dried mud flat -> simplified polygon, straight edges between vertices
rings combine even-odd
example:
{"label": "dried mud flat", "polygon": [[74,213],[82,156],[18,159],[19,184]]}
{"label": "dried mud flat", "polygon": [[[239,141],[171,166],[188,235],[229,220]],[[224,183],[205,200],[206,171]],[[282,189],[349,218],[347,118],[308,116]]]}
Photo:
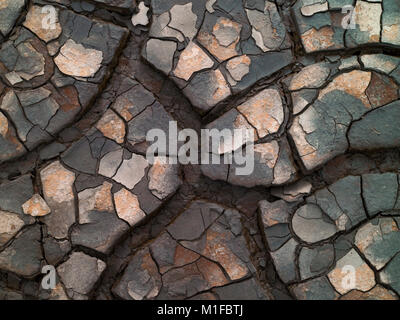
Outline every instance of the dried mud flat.
{"label": "dried mud flat", "polygon": [[[0,0],[0,300],[31,299],[53,300],[234,299],[314,299],[399,300],[400,294],[400,7],[398,0],[367,1],[361,0],[192,0],[104,0],[78,1]],[[155,127],[168,131],[170,121],[176,121],[180,129],[253,129],[256,161],[252,175],[238,176],[235,164],[217,165],[168,164],[161,155],[151,164],[146,157],[146,133]],[[58,282],[52,291],[41,286],[43,265],[55,266]],[[346,5],[354,6],[354,27],[346,29],[341,23],[349,17],[341,9]],[[345,271],[350,266],[355,279],[349,287]]]}

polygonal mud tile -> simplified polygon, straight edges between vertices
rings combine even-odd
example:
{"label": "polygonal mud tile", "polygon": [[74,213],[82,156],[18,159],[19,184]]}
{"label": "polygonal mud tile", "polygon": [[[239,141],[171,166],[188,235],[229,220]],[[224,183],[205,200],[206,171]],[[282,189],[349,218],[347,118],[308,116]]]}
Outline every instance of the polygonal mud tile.
{"label": "polygonal mud tile", "polygon": [[320,63],[308,66],[293,76],[289,85],[293,103],[293,111],[296,115],[289,130],[289,134],[295,145],[297,152],[306,171],[314,170],[339,155],[343,154],[350,148],[356,150],[368,150],[398,147],[399,137],[399,130],[390,119],[397,116],[398,111],[399,87],[396,81],[396,71],[400,63],[400,59],[385,55],[362,55],[361,60],[366,62],[363,69],[358,64],[351,67],[338,74],[338,68],[337,63]]}
{"label": "polygonal mud tile", "polygon": [[[334,183],[315,191],[301,203],[281,200],[273,202],[263,201],[259,202],[259,219],[261,223],[263,236],[266,241],[275,268],[282,281],[288,285],[295,298],[303,300],[324,299],[397,300],[398,286],[396,267],[400,249],[398,209],[394,207],[398,194],[398,175],[390,173],[375,173],[341,178]],[[373,215],[381,214],[368,221],[367,211]]]}
{"label": "polygonal mud tile", "polygon": [[[88,19],[71,11],[52,6],[47,7],[32,5],[28,12],[22,26],[17,27],[7,41],[3,43],[0,49],[0,78],[8,87],[0,98],[0,162],[16,158],[44,143],[49,141],[62,129],[68,125],[82,112],[90,106],[108,76],[107,72],[123,44],[127,33],[125,29],[112,24]],[[55,16],[54,23],[46,27],[43,21],[47,21],[50,9]],[[14,6],[9,6],[7,10],[11,10]],[[5,116],[12,120],[12,125]]]}
{"label": "polygonal mud tile", "polygon": [[122,298],[139,300],[146,299],[181,299],[193,297],[202,292],[215,288],[217,295],[221,298],[231,299],[236,296],[245,297],[229,285],[232,281],[247,280],[236,283],[236,287],[245,288],[252,284],[251,296],[260,299],[265,299],[265,295],[255,279],[246,280],[255,270],[250,260],[250,254],[247,248],[242,229],[241,216],[236,210],[226,209],[219,205],[199,200],[194,202],[152,242],[142,250],[135,254],[121,278],[113,288],[113,292]]}
{"label": "polygonal mud tile", "polygon": [[388,45],[399,46],[400,6],[396,0],[386,0],[373,3],[368,1],[360,0],[355,1],[349,0],[342,1],[332,0],[318,1],[320,0],[298,0],[292,8],[292,10],[304,49],[307,53],[331,50],[362,47],[367,45],[384,46]]}

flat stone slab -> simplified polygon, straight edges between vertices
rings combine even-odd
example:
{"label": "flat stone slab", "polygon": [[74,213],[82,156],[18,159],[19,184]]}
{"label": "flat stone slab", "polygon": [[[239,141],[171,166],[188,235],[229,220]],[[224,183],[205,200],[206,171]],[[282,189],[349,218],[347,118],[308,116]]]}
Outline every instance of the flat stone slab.
{"label": "flat stone slab", "polygon": [[373,3],[362,0],[353,1],[349,0],[342,1],[332,0],[299,0],[293,5],[292,10],[303,47],[307,53],[343,49],[348,49],[369,46],[389,46],[400,47],[400,4],[395,0],[386,0]]}
{"label": "flat stone slab", "polygon": [[[59,300],[267,300],[271,299],[328,300],[398,300],[400,296],[400,125],[400,58],[395,52],[400,46],[400,6],[397,0],[137,0],[0,0],[0,299]],[[56,269],[56,288],[44,290],[42,268],[50,265]]]}
{"label": "flat stone slab", "polygon": [[[259,202],[259,213],[265,239],[274,265],[281,280],[288,285],[294,297],[301,300],[366,299],[387,300],[396,299],[399,292],[397,263],[400,251],[398,210],[396,206],[398,199],[398,175],[390,173],[377,173],[345,177],[328,186],[315,191],[301,202],[293,203],[280,200],[273,202],[263,201]],[[370,219],[370,212],[381,215]],[[396,194],[393,200],[389,200],[390,195]],[[394,183],[388,183],[392,179]]]}
{"label": "flat stone slab", "polygon": [[298,73],[294,75],[289,85],[293,102],[293,110],[295,116],[289,132],[305,170],[311,171],[319,167],[340,154],[344,154],[348,149],[359,150],[372,150],[399,147],[399,129],[391,119],[396,118],[398,112],[399,82],[400,58],[379,54],[374,55],[363,55],[359,58],[365,63],[362,69],[357,60],[350,58],[331,63],[325,62],[307,66]]}
{"label": "flat stone slab", "polygon": [[[132,300],[155,299],[183,299],[194,296],[204,291],[208,291],[223,299],[231,299],[235,297],[243,299],[249,294],[252,299],[267,299],[253,273],[254,269],[242,230],[241,215],[238,211],[225,208],[219,205],[201,200],[197,200],[193,203],[153,241],[134,255],[119,281],[113,288],[113,292],[120,298]],[[248,288],[249,292],[241,290],[239,288]]]}
{"label": "flat stone slab", "polygon": [[[109,68],[123,44],[127,33],[126,29],[106,22],[94,21],[70,11],[51,6],[47,7],[32,5],[21,26],[16,28],[10,38],[0,46],[0,77],[6,86],[5,92],[0,98],[0,162],[17,158],[41,144],[51,141],[56,134],[72,122],[80,114],[90,106],[106,79]],[[50,7],[56,16],[55,23],[46,27],[43,23]],[[10,11],[19,1],[13,1],[13,6],[7,7]],[[7,121],[6,116],[12,121]]]}
{"label": "flat stone slab", "polygon": [[[208,164],[203,162],[201,168],[203,174],[214,180],[221,180],[237,185],[246,187],[280,185],[287,184],[297,179],[297,169],[293,159],[290,147],[285,135],[282,135],[286,110],[282,92],[277,87],[273,86],[261,91],[248,98],[243,102],[234,107],[215,120],[206,125],[204,129],[210,132],[208,153]],[[236,155],[243,151],[243,159],[238,159]],[[219,132],[219,138],[212,132]],[[267,138],[269,142],[264,142]]]}

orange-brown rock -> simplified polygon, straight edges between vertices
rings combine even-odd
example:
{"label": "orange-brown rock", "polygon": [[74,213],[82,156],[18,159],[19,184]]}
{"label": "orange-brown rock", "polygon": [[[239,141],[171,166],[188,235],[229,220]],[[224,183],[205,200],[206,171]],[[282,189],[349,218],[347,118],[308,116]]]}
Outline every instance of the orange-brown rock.
{"label": "orange-brown rock", "polygon": [[111,192],[112,184],[108,182],[104,182],[103,185],[99,186],[99,187],[82,191],[78,194],[79,202],[79,220],[81,224],[88,223],[91,221],[87,216],[90,211],[97,211],[112,212],[114,209]]}
{"label": "orange-brown rock", "polygon": [[97,72],[100,68],[103,60],[103,52],[93,49],[86,48],[82,45],[77,43],[73,40],[69,39],[61,48],[60,52],[54,60],[61,72],[67,75],[77,77],[93,77]]}
{"label": "orange-brown rock", "polygon": [[39,216],[44,216],[50,213],[52,211],[51,210],[45,201],[39,194],[34,194],[31,199],[24,203],[22,207],[25,214],[26,214],[30,215],[34,217]]}
{"label": "orange-brown rock", "polygon": [[367,292],[363,292],[358,290],[353,290],[346,294],[341,297],[340,296],[340,300],[398,300],[398,299],[394,293],[387,289],[379,285],[377,285],[371,290]]}

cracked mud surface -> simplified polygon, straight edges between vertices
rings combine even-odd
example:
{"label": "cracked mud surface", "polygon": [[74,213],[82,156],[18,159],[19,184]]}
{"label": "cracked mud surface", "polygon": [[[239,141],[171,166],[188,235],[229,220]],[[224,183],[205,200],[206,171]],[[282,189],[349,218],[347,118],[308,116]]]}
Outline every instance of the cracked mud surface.
{"label": "cracked mud surface", "polygon": [[[368,1],[308,0],[287,1],[255,0],[128,0],[54,1],[0,0],[0,299],[210,299],[370,299],[399,300],[400,294],[400,6],[397,0]],[[146,132],[155,127],[168,132],[170,121],[177,121],[179,129],[249,129],[254,131],[255,165],[253,173],[247,176],[236,175],[237,163],[216,165],[168,164],[168,154],[159,155],[153,164],[146,159]],[[57,287],[51,291],[41,288],[42,266],[53,265],[57,272]],[[355,6],[355,29],[343,29],[343,5]],[[56,18],[52,29],[43,28],[47,18],[43,7],[52,4]],[[220,158],[233,153],[233,148],[221,143],[218,147]],[[348,287],[344,268],[351,266],[356,280]]]}

